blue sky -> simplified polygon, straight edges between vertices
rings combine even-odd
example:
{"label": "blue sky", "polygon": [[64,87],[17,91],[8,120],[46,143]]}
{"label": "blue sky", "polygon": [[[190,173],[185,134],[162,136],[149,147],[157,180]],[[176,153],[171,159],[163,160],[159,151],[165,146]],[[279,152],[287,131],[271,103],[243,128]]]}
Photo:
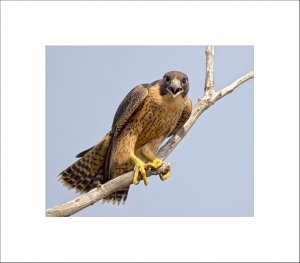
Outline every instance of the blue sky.
{"label": "blue sky", "polygon": [[[115,112],[120,102],[133,87],[141,83],[149,83],[162,77],[167,71],[174,70],[182,71],[188,74],[191,88],[189,96],[194,104],[203,94],[205,74],[205,46],[47,46],[46,51],[46,208],[71,200],[78,195],[74,190],[68,190],[58,182],[57,175],[76,160],[75,154],[97,143],[110,128]],[[253,126],[254,106],[253,102],[254,82],[250,80],[204,112],[187,135],[172,153],[166,161],[172,162],[172,173],[168,180],[163,183],[158,177],[152,176],[147,187],[142,184],[131,186],[127,201],[124,207],[98,203],[79,212],[74,216],[253,216],[254,211]],[[215,89],[219,90],[254,68],[254,48],[250,46],[215,46]]]}

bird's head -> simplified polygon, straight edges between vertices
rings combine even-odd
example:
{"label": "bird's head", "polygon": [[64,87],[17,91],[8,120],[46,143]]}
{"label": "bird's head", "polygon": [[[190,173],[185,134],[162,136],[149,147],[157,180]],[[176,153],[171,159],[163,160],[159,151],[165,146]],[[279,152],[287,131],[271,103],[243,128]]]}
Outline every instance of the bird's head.
{"label": "bird's head", "polygon": [[185,97],[188,93],[189,89],[189,83],[187,75],[181,72],[177,71],[170,71],[163,76],[160,93],[163,95],[169,94],[174,98],[178,97],[179,96]]}

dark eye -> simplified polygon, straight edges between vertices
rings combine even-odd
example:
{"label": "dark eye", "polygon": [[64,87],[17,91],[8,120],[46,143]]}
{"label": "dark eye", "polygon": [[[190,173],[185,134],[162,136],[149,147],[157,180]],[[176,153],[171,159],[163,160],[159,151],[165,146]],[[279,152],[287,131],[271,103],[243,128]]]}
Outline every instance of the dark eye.
{"label": "dark eye", "polygon": [[182,84],[186,84],[187,83],[187,79],[185,78],[182,79]]}
{"label": "dark eye", "polygon": [[165,76],[165,81],[168,83],[170,81],[170,77],[169,76]]}

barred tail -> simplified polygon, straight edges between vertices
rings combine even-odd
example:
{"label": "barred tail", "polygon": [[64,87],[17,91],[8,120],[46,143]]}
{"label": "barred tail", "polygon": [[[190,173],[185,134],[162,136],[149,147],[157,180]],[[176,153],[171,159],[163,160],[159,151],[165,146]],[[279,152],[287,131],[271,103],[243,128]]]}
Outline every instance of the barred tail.
{"label": "barred tail", "polygon": [[68,188],[75,188],[77,192],[83,193],[87,192],[96,187],[100,183],[102,184],[106,182],[103,177],[106,157],[109,148],[110,138],[111,137],[108,132],[103,139],[96,145],[90,149],[79,154],[78,156],[81,158],[69,167],[60,173],[59,180]]}
{"label": "barred tail", "polygon": [[[79,159],[74,163],[66,169],[59,174],[59,179],[63,185],[70,189],[76,189],[76,192],[84,193],[89,191],[98,186],[99,183],[103,184],[112,179],[105,177],[105,167],[106,159],[108,158],[110,142],[111,142],[111,134],[107,133],[103,139],[99,143],[93,147],[78,154]],[[117,191],[113,193],[109,196],[103,199],[104,204],[106,202],[114,204],[124,204],[127,198],[129,187],[127,187]],[[129,163],[123,166],[118,168],[114,173],[113,178],[127,172],[132,171],[135,166]]]}

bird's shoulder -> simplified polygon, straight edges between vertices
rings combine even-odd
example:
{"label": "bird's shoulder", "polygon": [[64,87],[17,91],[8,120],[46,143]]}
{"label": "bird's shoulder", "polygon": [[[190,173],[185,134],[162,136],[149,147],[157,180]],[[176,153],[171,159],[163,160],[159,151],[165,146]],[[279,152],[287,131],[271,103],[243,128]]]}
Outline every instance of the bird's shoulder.
{"label": "bird's shoulder", "polygon": [[158,89],[160,85],[160,80],[158,80],[148,84],[141,84],[133,88],[125,97],[120,104],[115,114],[112,126],[112,131],[116,131],[116,129],[119,129],[124,126],[124,125],[132,115],[143,103],[145,99],[148,95],[150,90],[152,94],[153,89]]}

